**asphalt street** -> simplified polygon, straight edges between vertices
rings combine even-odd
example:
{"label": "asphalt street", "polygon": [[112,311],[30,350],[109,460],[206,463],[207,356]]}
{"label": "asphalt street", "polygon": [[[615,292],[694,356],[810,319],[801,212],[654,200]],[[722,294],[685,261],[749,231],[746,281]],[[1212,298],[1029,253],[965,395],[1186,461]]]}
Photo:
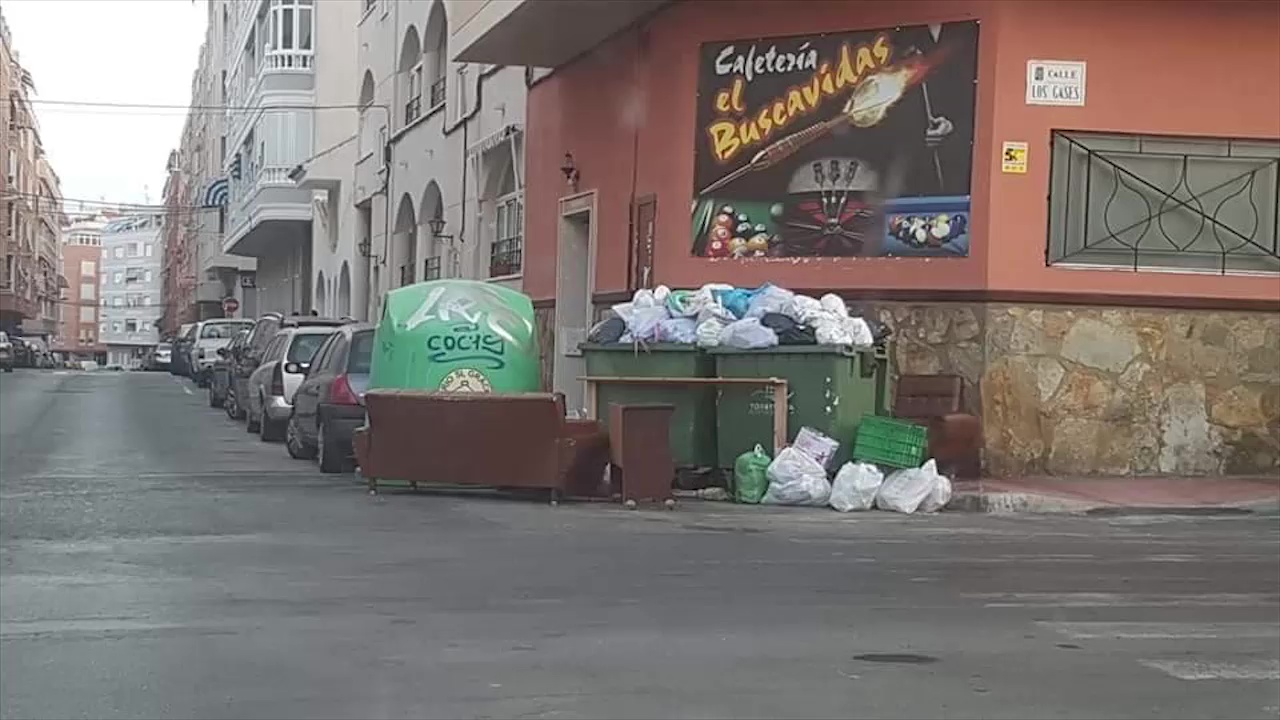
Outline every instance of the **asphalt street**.
{"label": "asphalt street", "polygon": [[856,514],[689,503],[672,512],[569,503],[556,508],[527,498],[393,491],[371,498],[352,476],[324,476],[207,407],[203,393],[165,374],[19,371],[0,380],[0,717],[26,718],[1280,718],[1280,519],[1273,517],[1090,517]]}

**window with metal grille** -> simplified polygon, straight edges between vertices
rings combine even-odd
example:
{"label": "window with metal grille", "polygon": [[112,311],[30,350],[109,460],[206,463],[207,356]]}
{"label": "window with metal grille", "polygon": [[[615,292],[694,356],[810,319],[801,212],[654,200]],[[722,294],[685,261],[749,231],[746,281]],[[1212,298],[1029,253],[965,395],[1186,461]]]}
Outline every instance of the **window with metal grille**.
{"label": "window with metal grille", "polygon": [[424,262],[424,281],[436,280],[441,278],[441,260],[439,256],[427,258]]}
{"label": "window with metal grille", "polygon": [[421,61],[409,71],[407,81],[408,99],[405,104],[405,125],[411,123],[421,115],[422,88],[423,82],[423,66]]}
{"label": "window with metal grille", "polygon": [[1047,263],[1053,266],[1103,267],[1147,271],[1280,274],[1280,248],[1277,235],[1280,223],[1280,141],[1168,137],[1144,135],[1055,131],[1052,136]]}
{"label": "window with metal grille", "polygon": [[434,108],[444,103],[446,98],[446,79],[440,76],[431,83],[429,91],[429,107]]}
{"label": "window with metal grille", "polygon": [[498,277],[520,273],[522,268],[523,242],[523,200],[519,193],[498,199],[497,203],[495,228],[496,232],[491,247],[490,265],[489,272],[490,277]]}

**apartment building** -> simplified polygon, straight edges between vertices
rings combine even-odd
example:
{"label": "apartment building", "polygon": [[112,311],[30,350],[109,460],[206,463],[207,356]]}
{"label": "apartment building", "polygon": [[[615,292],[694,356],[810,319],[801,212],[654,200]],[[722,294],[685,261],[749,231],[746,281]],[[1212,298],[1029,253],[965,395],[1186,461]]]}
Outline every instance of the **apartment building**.
{"label": "apartment building", "polygon": [[106,347],[99,342],[101,289],[105,274],[101,262],[102,231],[105,224],[105,217],[93,215],[70,218],[65,231],[62,251],[63,275],[69,282],[61,303],[62,319],[57,341],[53,345],[52,350],[78,360],[105,360]]}
{"label": "apartment building", "polygon": [[21,65],[10,31],[0,14],[0,96],[4,96],[4,122],[0,124],[0,162],[4,162],[4,171],[0,176],[0,194],[4,206],[0,218],[0,258],[0,330],[32,340],[45,347],[57,336],[59,325],[59,306],[64,281],[59,273],[62,227],[60,182],[43,149],[38,121],[29,99],[36,93],[34,79]]}
{"label": "apartment building", "polygon": [[166,222],[164,232],[166,251],[165,284],[166,311],[163,323],[166,332],[173,332],[182,322],[223,316],[223,301],[234,297],[239,303],[238,315],[252,316],[256,309],[255,258],[229,254],[223,248],[228,222],[229,179],[225,167],[228,160],[227,117],[247,114],[242,108],[222,110],[228,104],[227,67],[228,30],[240,4],[224,0],[212,0],[207,3],[208,17],[205,40],[200,48],[197,66],[192,76],[191,103],[179,145],[167,161],[165,190]]}
{"label": "apartment building", "polygon": [[334,0],[319,3],[308,0],[255,0],[219,3],[226,74],[225,132],[227,152],[224,167],[230,187],[223,250],[232,255],[256,258],[257,311],[307,312],[312,308],[311,276],[312,192],[299,187],[293,177],[295,169],[314,154],[317,73],[331,69],[321,56],[336,51],[340,59],[342,46],[353,41],[350,29],[342,26],[355,0]]}
{"label": "apartment building", "polygon": [[524,269],[524,122],[527,91],[531,76],[524,67],[452,61],[450,38],[471,3],[436,0],[365,0],[359,24],[359,138],[354,197],[357,213],[356,238],[369,283],[368,311],[375,318],[380,312],[379,299],[386,290],[419,281],[447,277],[477,278],[520,288]]}
{"label": "apartment building", "polygon": [[[163,309],[160,320],[161,337],[173,336],[181,324],[197,320],[198,314],[195,299],[195,264],[197,250],[187,229],[190,214],[189,197],[179,150],[172,150],[169,155],[162,195],[164,214],[161,231],[164,248],[164,259],[161,272],[161,293]],[[187,133],[184,127],[184,139]]]}
{"label": "apartment building", "polygon": [[101,234],[101,278],[99,336],[107,347],[108,363],[131,367],[140,366],[149,350],[159,342],[159,327],[162,311],[162,271],[164,267],[162,236],[165,214],[159,211],[129,215],[107,223]]}

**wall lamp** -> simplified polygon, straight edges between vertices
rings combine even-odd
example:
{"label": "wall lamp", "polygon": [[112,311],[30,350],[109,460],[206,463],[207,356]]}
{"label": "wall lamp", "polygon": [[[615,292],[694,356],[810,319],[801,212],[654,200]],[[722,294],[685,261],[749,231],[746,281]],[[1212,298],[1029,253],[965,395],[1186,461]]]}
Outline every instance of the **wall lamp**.
{"label": "wall lamp", "polygon": [[571,153],[566,152],[564,158],[564,163],[560,169],[566,180],[569,185],[576,187],[579,180],[580,174],[573,156]]}
{"label": "wall lamp", "polygon": [[453,240],[454,236],[442,234],[445,227],[445,220],[441,217],[433,217],[428,222],[428,226],[434,238],[438,239]]}

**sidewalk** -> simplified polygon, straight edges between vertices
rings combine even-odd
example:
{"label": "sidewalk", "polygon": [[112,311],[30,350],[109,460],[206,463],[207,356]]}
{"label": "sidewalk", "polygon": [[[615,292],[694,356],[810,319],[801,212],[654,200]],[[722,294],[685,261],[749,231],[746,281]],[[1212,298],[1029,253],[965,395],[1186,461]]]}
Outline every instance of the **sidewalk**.
{"label": "sidewalk", "polygon": [[1157,477],[1079,478],[1041,477],[1032,478],[968,481],[957,481],[954,486],[954,497],[947,510],[1000,513],[1092,513],[1096,514],[1134,512],[1237,512],[1280,513],[1280,477]]}

